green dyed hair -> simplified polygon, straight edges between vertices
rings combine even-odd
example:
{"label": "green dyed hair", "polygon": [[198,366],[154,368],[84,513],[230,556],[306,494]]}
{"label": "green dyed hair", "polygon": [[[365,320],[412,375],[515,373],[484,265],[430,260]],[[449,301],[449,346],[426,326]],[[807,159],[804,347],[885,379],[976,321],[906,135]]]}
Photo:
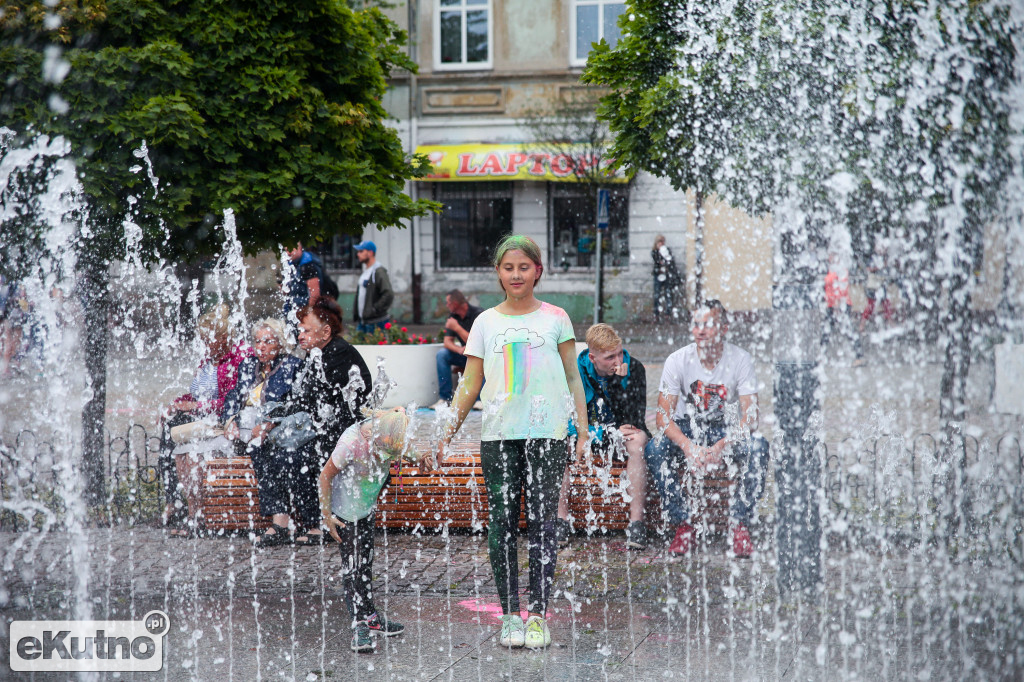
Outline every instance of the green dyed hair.
{"label": "green dyed hair", "polygon": [[543,273],[543,263],[541,250],[537,243],[532,239],[523,235],[510,234],[501,239],[496,248],[494,253],[493,264],[496,269],[500,266],[501,261],[508,252],[514,250],[520,250],[534,263],[537,268],[538,274],[534,284],[538,284]]}

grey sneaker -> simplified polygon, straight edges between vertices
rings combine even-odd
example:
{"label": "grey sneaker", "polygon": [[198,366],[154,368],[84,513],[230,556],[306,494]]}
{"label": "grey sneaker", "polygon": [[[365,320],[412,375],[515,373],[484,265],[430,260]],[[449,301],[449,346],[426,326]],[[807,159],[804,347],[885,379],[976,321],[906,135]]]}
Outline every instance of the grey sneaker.
{"label": "grey sneaker", "polygon": [[351,642],[351,650],[358,652],[374,651],[375,646],[370,629],[366,621],[358,621],[355,625]]}
{"label": "grey sneaker", "polygon": [[502,646],[512,648],[520,648],[524,646],[525,640],[525,629],[524,624],[520,616],[515,614],[502,615],[502,625],[499,643]]}
{"label": "grey sneaker", "polygon": [[530,616],[526,624],[525,647],[533,649],[539,649],[548,647],[551,642],[551,636],[545,620],[537,616]]}
{"label": "grey sneaker", "polygon": [[556,539],[558,547],[563,548],[568,545],[571,537],[571,527],[567,519],[557,518],[555,523]]}
{"label": "grey sneaker", "polygon": [[633,521],[628,526],[626,530],[627,547],[634,549],[643,549],[647,547],[648,539],[647,528],[643,521]]}

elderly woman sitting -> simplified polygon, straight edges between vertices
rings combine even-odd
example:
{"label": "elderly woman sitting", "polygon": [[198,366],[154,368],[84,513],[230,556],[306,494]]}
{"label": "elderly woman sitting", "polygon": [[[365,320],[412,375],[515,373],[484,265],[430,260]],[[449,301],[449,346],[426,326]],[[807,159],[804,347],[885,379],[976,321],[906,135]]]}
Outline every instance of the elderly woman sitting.
{"label": "elderly woman sitting", "polygon": [[263,319],[252,327],[252,340],[256,355],[245,360],[239,368],[239,380],[234,391],[227,396],[222,414],[225,437],[234,440],[243,438],[247,441],[246,454],[251,458],[258,489],[261,515],[271,517],[274,524],[286,527],[289,522],[290,501],[282,485],[282,479],[288,475],[282,464],[280,453],[264,438],[262,429],[250,430],[258,424],[261,413],[259,408],[267,403],[280,401],[290,390],[301,360],[289,353],[291,345],[282,322],[275,319]]}
{"label": "elderly woman sitting", "polygon": [[238,380],[235,387],[225,398],[220,420],[225,425],[225,436],[236,440],[242,436],[241,430],[249,430],[257,424],[260,407],[266,403],[280,401],[289,391],[296,372],[301,363],[300,359],[290,354],[292,344],[288,338],[282,321],[269,318],[258,321],[252,328],[252,344],[256,355],[245,358],[238,368]]}
{"label": "elderly woman sitting", "polygon": [[[262,513],[273,512],[273,525],[256,541],[259,548],[289,543],[290,510],[295,507],[298,524],[306,532],[294,540],[298,545],[321,544],[325,537],[321,529],[317,481],[319,473],[345,429],[358,421],[371,389],[371,375],[362,357],[342,336],[341,310],[335,302],[322,299],[313,305],[307,305],[299,311],[299,343],[307,354],[285,399],[289,414],[304,410],[311,416],[316,435],[314,439],[295,449],[271,446],[266,455],[273,475],[269,478],[267,504],[265,508],[264,486],[260,470],[253,459],[259,486],[260,502]],[[270,434],[275,425],[268,421],[253,429],[254,438]]]}
{"label": "elderly woman sitting", "polygon": [[[229,308],[225,305],[219,305],[200,317],[197,327],[197,334],[205,346],[204,356],[199,365],[190,385],[189,392],[173,400],[162,419],[160,469],[165,491],[164,523],[168,525],[176,525],[185,519],[186,511],[172,454],[171,428],[220,415],[226,398],[237,383],[239,365],[253,352],[246,344],[232,339]],[[172,531],[172,535],[185,535],[188,533]]]}

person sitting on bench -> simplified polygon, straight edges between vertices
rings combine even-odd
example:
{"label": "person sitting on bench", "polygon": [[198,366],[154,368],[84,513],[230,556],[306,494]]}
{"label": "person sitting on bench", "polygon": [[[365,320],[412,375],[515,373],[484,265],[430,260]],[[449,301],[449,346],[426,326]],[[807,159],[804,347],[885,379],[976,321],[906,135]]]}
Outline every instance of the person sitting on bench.
{"label": "person sitting on bench", "polygon": [[465,345],[474,322],[484,309],[471,305],[463,293],[456,288],[446,294],[446,306],[450,314],[445,324],[444,347],[436,352],[436,363],[439,391],[439,400],[430,408],[436,410],[448,406],[453,396],[452,371],[453,367],[464,369],[466,365]]}
{"label": "person sitting on bench", "polygon": [[171,436],[172,427],[182,426],[208,418],[212,421],[220,414],[227,396],[237,383],[239,365],[254,352],[243,342],[236,339],[230,320],[230,311],[227,305],[221,304],[199,317],[196,332],[203,345],[203,357],[190,384],[189,392],[173,400],[161,416],[161,448],[158,462],[165,493],[165,507],[162,522],[170,528],[170,535],[177,537],[187,537],[191,531],[183,525],[187,517],[187,509],[172,453],[175,446]]}
{"label": "person sitting on bench", "polygon": [[[659,388],[656,437],[648,443],[645,454],[649,470],[661,498],[663,513],[676,530],[668,552],[677,555],[687,554],[694,544],[694,530],[689,521],[690,509],[679,471],[683,464],[697,472],[716,468],[725,460],[738,470],[738,483],[732,495],[731,512],[733,552],[736,557],[750,557],[754,549],[747,525],[762,492],[769,451],[768,443],[757,431],[757,384],[751,354],[724,340],[729,326],[727,312],[718,300],[708,300],[693,313],[691,329],[694,342],[673,353],[666,359]],[[739,405],[738,430],[726,427],[726,406]]]}
{"label": "person sitting on bench", "polygon": [[[646,400],[646,370],[641,362],[624,350],[621,338],[610,325],[600,323],[589,327],[585,338],[588,348],[579,354],[577,362],[585,393],[592,450],[614,459],[625,460],[630,522],[626,531],[627,545],[637,550],[647,545],[647,531],[643,520],[646,492],[646,473],[644,449],[651,435],[645,424]],[[556,530],[560,544],[565,544],[570,537],[569,508],[569,474],[568,469],[562,483]]]}

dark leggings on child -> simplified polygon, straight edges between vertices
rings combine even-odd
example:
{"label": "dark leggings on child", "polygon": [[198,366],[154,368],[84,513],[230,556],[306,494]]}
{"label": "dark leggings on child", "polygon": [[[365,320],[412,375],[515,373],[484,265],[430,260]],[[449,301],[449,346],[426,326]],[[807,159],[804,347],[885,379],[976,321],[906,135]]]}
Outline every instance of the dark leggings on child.
{"label": "dark leggings on child", "polygon": [[525,440],[485,441],[481,443],[481,462],[486,485],[489,509],[488,545],[490,561],[503,612],[507,614],[520,614],[517,548],[522,491],[525,487],[529,562],[530,612],[545,614],[555,571],[557,548],[555,525],[559,495],[568,453],[566,440],[532,439]]}
{"label": "dark leggings on child", "polygon": [[354,621],[365,621],[376,612],[372,596],[372,569],[374,546],[374,513],[368,516],[356,521],[344,521],[345,527],[337,529],[341,540],[339,547],[342,559],[342,569],[341,573],[345,602]]}

